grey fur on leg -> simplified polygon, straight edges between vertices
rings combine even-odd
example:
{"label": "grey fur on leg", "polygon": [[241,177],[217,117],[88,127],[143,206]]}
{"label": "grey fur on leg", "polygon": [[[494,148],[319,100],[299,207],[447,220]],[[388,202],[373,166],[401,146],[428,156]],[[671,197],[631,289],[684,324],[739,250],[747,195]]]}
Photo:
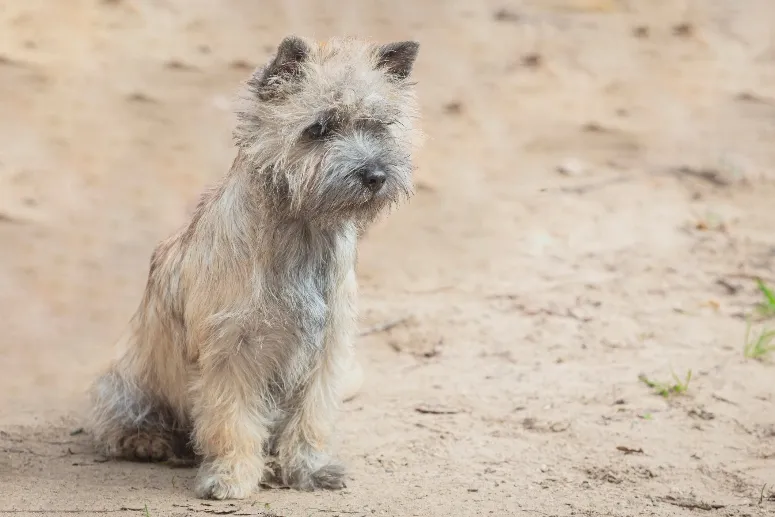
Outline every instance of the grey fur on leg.
{"label": "grey fur on leg", "polygon": [[313,487],[316,488],[327,489],[331,490],[345,488],[346,486],[345,482],[346,470],[343,464],[333,462],[325,465],[313,472],[311,478]]}
{"label": "grey fur on leg", "polygon": [[345,484],[346,470],[343,464],[326,456],[322,456],[313,463],[297,470],[288,472],[283,476],[284,485],[304,491],[310,491],[318,489],[334,490],[344,488]]}
{"label": "grey fur on leg", "polygon": [[144,393],[141,389],[121,376],[114,369],[100,377],[93,387],[93,397],[92,420],[97,440],[105,456],[128,460],[156,462],[172,460],[193,460],[194,454],[190,446],[189,433],[184,424],[177,420],[170,409],[161,402]]}
{"label": "grey fur on leg", "polygon": [[419,46],[412,41],[378,45],[351,39],[334,39],[323,44],[291,36],[280,42],[275,56],[248,79],[233,136],[238,150],[230,170],[220,182],[205,193],[187,225],[158,245],[152,254],[144,296],[121,343],[121,355],[93,385],[92,429],[97,443],[112,456],[143,461],[193,456],[201,457],[195,492],[206,499],[246,498],[266,477],[267,463],[273,462],[283,482],[300,490],[333,489],[344,487],[344,469],[327,451],[341,397],[351,397],[360,385],[358,366],[353,360],[352,344],[356,322],[356,250],[358,238],[371,222],[411,196],[417,105],[410,77]]}

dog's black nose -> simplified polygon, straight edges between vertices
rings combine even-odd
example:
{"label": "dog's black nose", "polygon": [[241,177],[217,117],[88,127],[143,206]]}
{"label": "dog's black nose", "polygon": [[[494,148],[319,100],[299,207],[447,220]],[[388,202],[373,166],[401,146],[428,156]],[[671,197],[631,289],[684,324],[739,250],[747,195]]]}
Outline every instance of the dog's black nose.
{"label": "dog's black nose", "polygon": [[359,171],[360,178],[365,186],[374,193],[378,192],[382,187],[386,180],[386,174],[381,169],[374,167],[365,167]]}

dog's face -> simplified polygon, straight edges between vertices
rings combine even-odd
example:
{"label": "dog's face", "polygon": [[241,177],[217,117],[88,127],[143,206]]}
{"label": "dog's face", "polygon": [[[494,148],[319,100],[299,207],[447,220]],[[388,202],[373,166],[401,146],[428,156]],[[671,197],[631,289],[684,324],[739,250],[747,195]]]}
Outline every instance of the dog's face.
{"label": "dog's face", "polygon": [[273,60],[255,73],[248,83],[249,104],[240,114],[240,121],[235,134],[239,147],[262,178],[259,183],[277,200],[281,209],[308,220],[333,221],[351,218],[370,220],[384,208],[409,196],[412,190],[412,122],[416,112],[416,105],[409,77],[418,51],[418,43],[403,42],[379,46],[366,44],[353,40],[335,40],[319,45],[294,37],[288,37],[280,44]]}

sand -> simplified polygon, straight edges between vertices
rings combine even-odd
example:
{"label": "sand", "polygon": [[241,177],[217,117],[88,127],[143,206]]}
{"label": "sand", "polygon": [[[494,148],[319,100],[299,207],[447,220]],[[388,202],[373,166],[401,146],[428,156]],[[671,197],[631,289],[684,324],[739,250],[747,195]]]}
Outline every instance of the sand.
{"label": "sand", "polygon": [[[761,299],[754,277],[775,278],[775,3],[767,0],[534,1],[400,0],[389,2],[114,0],[0,0],[0,314],[0,514],[190,515],[366,516],[775,515],[775,357],[758,361],[743,356],[746,318]],[[226,172],[233,156],[231,103],[241,83],[289,32],[311,36],[360,35],[382,41],[418,39],[422,46],[416,69],[426,142],[417,156],[417,192],[411,203],[377,224],[361,242],[359,270],[363,335],[357,343],[365,381],[358,397],[344,404],[333,448],[349,467],[348,487],[340,492],[306,493],[271,488],[240,502],[202,502],[192,495],[193,469],[102,461],[83,432],[87,385],[114,354],[113,344],[139,302],[153,245],[184,223],[202,190]],[[693,373],[686,392],[662,398],[637,377],[673,382]]]}

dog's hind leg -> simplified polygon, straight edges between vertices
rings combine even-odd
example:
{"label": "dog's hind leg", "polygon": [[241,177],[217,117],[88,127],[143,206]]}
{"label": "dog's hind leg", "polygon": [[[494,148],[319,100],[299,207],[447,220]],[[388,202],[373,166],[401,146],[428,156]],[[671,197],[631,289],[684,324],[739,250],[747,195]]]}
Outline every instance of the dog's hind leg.
{"label": "dog's hind leg", "polygon": [[93,405],[92,420],[92,433],[102,452],[109,457],[138,461],[162,461],[174,459],[193,459],[193,453],[189,443],[189,432],[186,425],[175,415],[168,404],[144,390],[134,380],[122,375],[115,367],[97,379],[92,388]]}

